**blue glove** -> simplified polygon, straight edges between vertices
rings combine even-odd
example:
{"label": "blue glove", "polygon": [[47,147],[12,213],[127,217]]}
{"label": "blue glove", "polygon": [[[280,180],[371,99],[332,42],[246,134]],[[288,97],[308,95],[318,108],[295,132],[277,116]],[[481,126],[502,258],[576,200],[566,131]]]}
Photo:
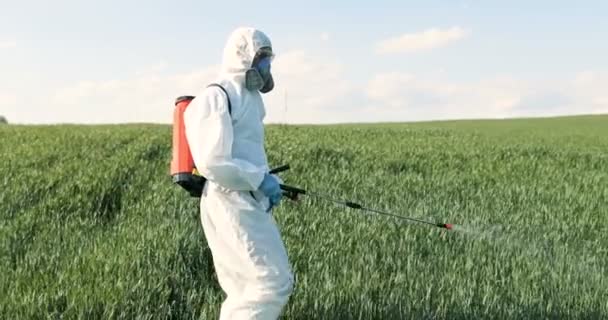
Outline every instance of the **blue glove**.
{"label": "blue glove", "polygon": [[266,211],[270,211],[273,207],[279,203],[282,197],[282,193],[279,182],[277,178],[270,174],[266,174],[259,188],[259,189],[265,196],[269,198],[270,204],[270,208]]}

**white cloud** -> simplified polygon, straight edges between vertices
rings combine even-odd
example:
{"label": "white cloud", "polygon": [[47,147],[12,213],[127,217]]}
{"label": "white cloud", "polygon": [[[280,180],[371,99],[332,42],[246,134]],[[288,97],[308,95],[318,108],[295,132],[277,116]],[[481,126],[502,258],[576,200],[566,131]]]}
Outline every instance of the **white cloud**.
{"label": "white cloud", "polygon": [[16,41],[0,41],[0,49],[7,49],[16,48],[17,46],[17,45]]}
{"label": "white cloud", "polygon": [[[279,55],[273,65],[273,74],[276,85],[275,89],[264,97],[268,111],[267,122],[280,122],[301,123],[339,121],[336,115],[337,110],[352,92],[354,87],[347,77],[344,66],[336,60],[327,59],[327,57],[317,56],[303,50],[294,50]],[[287,111],[285,107],[285,94],[287,94]]]}
{"label": "white cloud", "polygon": [[400,36],[380,41],[376,46],[376,52],[379,54],[385,54],[408,53],[432,49],[446,46],[450,44],[463,39],[467,37],[470,33],[469,31],[457,26],[445,29],[434,28],[421,32],[404,34]]}
{"label": "white cloud", "polygon": [[588,113],[608,113],[608,91],[605,89],[608,88],[608,74],[589,71],[585,71],[578,74],[572,83],[572,91],[577,103],[578,107],[592,108]]}
{"label": "white cloud", "polygon": [[368,83],[366,92],[371,101],[365,112],[377,115],[381,121],[394,120],[399,121],[472,118],[496,118],[604,113],[608,113],[608,95],[604,89],[608,86],[608,75],[593,73],[582,73],[573,78],[534,81],[505,77],[465,83],[448,81],[444,79],[432,78],[416,75],[394,72],[379,74]]}
{"label": "white cloud", "polygon": [[321,32],[320,39],[325,42],[326,42],[330,40],[330,34],[327,32],[323,32],[322,34]]}
{"label": "white cloud", "polygon": [[15,120],[17,118],[18,103],[18,99],[17,95],[10,93],[0,92],[0,116],[2,116],[10,122]]}
{"label": "white cloud", "polygon": [[[168,65],[165,61],[142,69],[130,78],[99,81],[81,81],[69,86],[57,89],[51,96],[41,97],[31,104],[46,106],[36,111],[36,123],[113,123],[136,122],[169,123],[172,119],[173,99],[181,95],[196,95],[207,84],[213,81],[219,70],[219,66],[213,66],[186,73],[165,75]],[[337,60],[332,60],[322,55],[314,55],[304,50],[295,50],[283,53],[276,58],[273,64],[273,73],[276,85],[275,90],[264,96],[267,109],[266,122],[312,123],[341,121],[340,105],[348,101],[347,96],[352,93],[353,87],[344,73],[345,69]],[[288,107],[285,111],[285,93],[287,94]]]}
{"label": "white cloud", "polygon": [[[275,90],[264,96],[267,110],[267,123],[320,123],[431,120],[469,118],[501,118],[518,116],[541,116],[608,112],[608,74],[593,72],[582,72],[574,77],[534,81],[509,77],[482,79],[470,82],[452,81],[447,78],[450,71],[418,74],[395,72],[379,73],[366,82],[357,82],[349,72],[355,72],[339,61],[317,51],[295,50],[278,55],[272,67],[276,85]],[[215,78],[219,65],[184,73],[166,75],[167,63],[160,63],[144,69],[130,78],[101,81],[82,81],[55,91],[51,96],[42,94],[34,100],[25,102],[35,107],[25,109],[17,107],[17,96],[0,93],[0,113],[18,122],[59,123],[64,122],[87,123],[109,123],[142,122],[171,123],[174,98],[181,95],[197,95],[204,86]],[[285,106],[285,93],[287,93],[287,110]],[[8,104],[8,113],[4,107]]]}
{"label": "white cloud", "polygon": [[18,99],[16,95],[9,93],[0,92],[0,107],[2,107],[16,105]]}
{"label": "white cloud", "polygon": [[510,110],[517,105],[522,98],[522,89],[517,81],[510,79],[496,79],[475,83],[455,83],[439,79],[430,79],[414,75],[394,72],[390,73],[379,74],[370,80],[366,91],[373,104],[378,108],[391,111],[404,116],[403,120],[414,120],[460,118],[495,117],[506,117]]}
{"label": "white cloud", "polygon": [[193,71],[188,73],[169,75],[165,76],[159,75],[157,66],[153,66],[145,72],[130,79],[99,81],[82,81],[74,85],[57,90],[48,102],[50,107],[40,111],[49,113],[45,116],[46,122],[110,123],[123,122],[139,122],[168,123],[172,121],[173,99],[182,95],[196,95],[205,85],[213,80],[219,68],[216,66]]}
{"label": "white cloud", "polygon": [[[47,103],[48,107],[41,111],[46,122],[110,123],[139,122],[169,123],[172,119],[173,99],[181,95],[196,95],[204,86],[212,81],[219,70],[219,65],[183,74],[161,75],[168,66],[163,62],[143,69],[132,78],[101,81],[83,81],[56,91]],[[273,64],[273,74],[276,85],[271,93],[264,95],[267,111],[267,122],[311,123],[330,122],[341,122],[342,113],[339,108],[348,102],[354,87],[346,75],[344,66],[336,60],[332,60],[322,55],[315,55],[303,50],[293,50],[278,55]],[[287,111],[285,107],[285,93],[287,93]]]}

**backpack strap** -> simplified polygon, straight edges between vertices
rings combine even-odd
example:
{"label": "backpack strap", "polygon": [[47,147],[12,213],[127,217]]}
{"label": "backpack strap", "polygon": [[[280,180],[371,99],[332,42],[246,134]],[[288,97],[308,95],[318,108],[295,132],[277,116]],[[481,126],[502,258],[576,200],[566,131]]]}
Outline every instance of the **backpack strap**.
{"label": "backpack strap", "polygon": [[228,106],[229,114],[232,115],[232,107],[230,99],[227,91],[224,87],[219,84],[215,83],[212,83],[207,86],[207,88],[214,87],[216,87],[223,91],[226,96],[228,104]]}

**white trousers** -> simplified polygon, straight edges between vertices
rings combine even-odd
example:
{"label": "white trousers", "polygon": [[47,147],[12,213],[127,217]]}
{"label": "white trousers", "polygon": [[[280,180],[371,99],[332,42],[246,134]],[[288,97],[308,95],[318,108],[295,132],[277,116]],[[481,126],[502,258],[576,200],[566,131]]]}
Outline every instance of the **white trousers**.
{"label": "white trousers", "polygon": [[220,320],[263,319],[273,320],[278,318],[293,289],[293,277],[286,250],[274,219],[270,213],[265,212],[269,201],[259,193],[255,193],[255,197],[263,201],[256,201],[248,191],[227,191],[208,182],[201,200],[201,220],[205,235],[212,254],[215,268],[220,285],[227,296],[221,307]]}

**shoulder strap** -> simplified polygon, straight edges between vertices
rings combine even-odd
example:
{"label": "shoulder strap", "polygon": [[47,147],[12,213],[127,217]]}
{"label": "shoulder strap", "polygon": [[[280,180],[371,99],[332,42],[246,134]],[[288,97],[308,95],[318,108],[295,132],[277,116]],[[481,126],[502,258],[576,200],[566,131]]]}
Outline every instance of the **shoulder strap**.
{"label": "shoulder strap", "polygon": [[215,83],[212,83],[208,85],[207,88],[212,87],[216,87],[223,91],[226,96],[228,104],[228,108],[230,116],[232,113],[232,108],[230,99],[227,91],[224,87],[219,84]]}

